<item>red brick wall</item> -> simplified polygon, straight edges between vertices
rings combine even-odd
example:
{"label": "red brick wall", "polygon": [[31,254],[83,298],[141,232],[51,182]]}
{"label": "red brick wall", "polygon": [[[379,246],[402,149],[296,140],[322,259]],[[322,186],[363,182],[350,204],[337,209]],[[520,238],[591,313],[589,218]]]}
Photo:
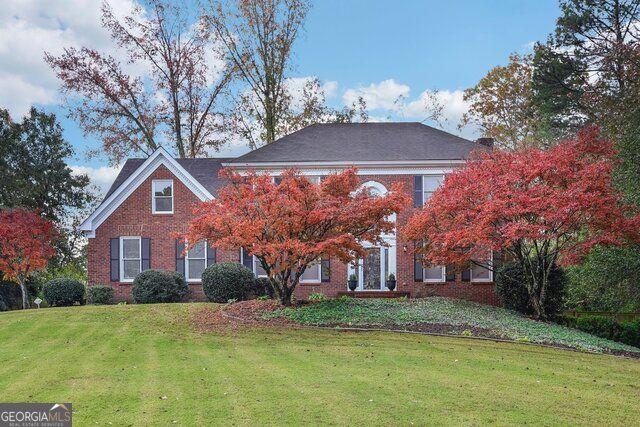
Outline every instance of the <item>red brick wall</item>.
{"label": "red brick wall", "polygon": [[[109,275],[109,239],[121,236],[138,236],[151,238],[151,269],[175,270],[175,239],[172,234],[186,231],[190,219],[193,205],[199,201],[191,191],[164,166],[160,166],[151,176],[136,189],[96,231],[96,237],[89,239],[88,255],[89,285],[100,284],[115,286],[117,300],[130,300],[132,284],[128,283],[111,283]],[[439,284],[414,282],[413,259],[413,243],[406,240],[399,233],[397,240],[396,278],[398,291],[409,291],[413,297],[442,296],[467,299],[484,303],[497,304],[491,283],[472,283],[460,281],[460,274],[456,275],[456,281]],[[331,265],[331,281],[327,283],[305,283],[298,286],[295,294],[298,299],[306,299],[310,293],[322,293],[329,297],[337,296],[337,292],[347,290],[347,266],[333,259]],[[155,215],[151,213],[151,183],[152,179],[174,179],[174,215]],[[401,182],[411,195],[413,188],[413,175],[373,175],[362,177],[362,181],[376,181],[388,188],[395,182]],[[239,261],[239,251],[217,251],[217,262],[232,262]],[[201,284],[190,284],[193,299],[200,300],[204,299]],[[414,209],[411,208],[398,215],[398,227],[404,225]]]}

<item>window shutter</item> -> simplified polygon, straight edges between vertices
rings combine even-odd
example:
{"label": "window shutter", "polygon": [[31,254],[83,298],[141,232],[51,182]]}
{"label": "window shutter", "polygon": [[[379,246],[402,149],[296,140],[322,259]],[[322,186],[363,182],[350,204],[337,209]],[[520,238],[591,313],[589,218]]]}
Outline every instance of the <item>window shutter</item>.
{"label": "window shutter", "polygon": [[321,261],[321,282],[330,282],[330,258],[322,258]]}
{"label": "window shutter", "polygon": [[185,275],[185,260],[183,252],[185,248],[184,242],[180,239],[176,239],[176,271],[184,277]]}
{"label": "window shutter", "polygon": [[423,188],[422,175],[415,175],[414,178],[414,193],[413,197],[414,207],[422,207],[423,205]]}
{"label": "window shutter", "polygon": [[207,266],[212,265],[216,263],[216,248],[212,246],[207,242],[207,259],[206,264]]}
{"label": "window shutter", "polygon": [[501,253],[500,251],[493,251],[492,254],[493,260],[492,267],[494,274],[494,278],[495,276],[495,272],[500,268],[502,264],[502,260]]}
{"label": "window shutter", "polygon": [[273,178],[273,180],[275,184],[275,185],[279,185],[281,183],[282,179],[280,176],[277,176]]}
{"label": "window shutter", "polygon": [[110,241],[110,282],[117,282],[121,279],[119,277],[120,267],[119,253],[120,247],[120,238],[111,238]]}
{"label": "window shutter", "polygon": [[464,282],[470,282],[471,278],[471,269],[465,269],[467,270],[463,270],[461,276],[461,280]]}
{"label": "window shutter", "polygon": [[142,251],[141,256],[141,270],[143,271],[151,269],[150,263],[151,239],[149,238],[141,238],[141,247]]}
{"label": "window shutter", "polygon": [[242,247],[241,252],[242,250],[242,264],[253,272],[253,257],[249,255],[246,249]]}
{"label": "window shutter", "polygon": [[455,281],[455,266],[453,265],[447,265],[446,268],[446,281]]}
{"label": "window shutter", "polygon": [[417,250],[421,248],[421,244],[417,243],[414,247],[414,281],[419,282],[424,281],[423,275],[423,271],[422,256]]}

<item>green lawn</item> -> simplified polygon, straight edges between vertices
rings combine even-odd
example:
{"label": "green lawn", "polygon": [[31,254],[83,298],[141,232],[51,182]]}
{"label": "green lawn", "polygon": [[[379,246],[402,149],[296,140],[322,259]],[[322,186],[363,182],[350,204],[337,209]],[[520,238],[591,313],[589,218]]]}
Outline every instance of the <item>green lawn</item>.
{"label": "green lawn", "polygon": [[271,317],[287,317],[302,324],[317,325],[376,326],[401,329],[423,324],[436,325],[451,325],[456,333],[472,333],[473,328],[482,328],[484,335],[518,341],[548,344],[596,352],[606,352],[610,350],[640,353],[640,349],[627,345],[597,337],[587,333],[548,322],[535,321],[509,310],[461,300],[433,297],[431,298],[402,300],[384,299],[363,299],[345,298],[328,300],[297,308],[287,308],[267,315]]}
{"label": "green lawn", "polygon": [[188,319],[202,304],[60,308],[0,313],[0,401],[70,401],[74,405],[76,425],[207,424],[341,424],[345,425],[400,424],[568,424],[635,424],[640,417],[640,361],[611,356],[587,354],[532,346],[466,339],[374,332],[359,333],[309,329],[240,330],[223,334],[195,332]]}

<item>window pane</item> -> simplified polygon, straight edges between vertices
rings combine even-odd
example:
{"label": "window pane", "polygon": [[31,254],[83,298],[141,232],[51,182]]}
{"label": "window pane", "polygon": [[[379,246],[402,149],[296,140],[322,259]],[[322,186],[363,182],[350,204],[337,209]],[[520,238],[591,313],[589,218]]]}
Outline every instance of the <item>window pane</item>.
{"label": "window pane", "polygon": [[202,278],[202,274],[205,268],[205,260],[197,260],[189,259],[188,262],[189,263],[188,268],[188,279],[194,279],[198,280]]}
{"label": "window pane", "polygon": [[123,260],[124,266],[124,279],[134,279],[136,275],[140,272],[140,261],[138,260],[125,260],[124,262]]}
{"label": "window pane", "polygon": [[473,265],[472,268],[472,279],[475,280],[490,280],[490,270],[484,267]]}
{"label": "window pane", "polygon": [[140,243],[139,239],[123,239],[123,259],[140,259]]}
{"label": "window pane", "polygon": [[443,181],[443,176],[424,176],[423,179],[423,190],[425,191],[432,192],[436,190],[436,189],[440,187]]}
{"label": "window pane", "polygon": [[172,196],[172,183],[170,182],[154,182],[154,195],[157,196]]}
{"label": "window pane", "polygon": [[156,197],[155,203],[155,207],[157,212],[171,212],[172,210],[172,198],[170,197]]}
{"label": "window pane", "polygon": [[266,271],[262,268],[260,261],[256,258],[254,256],[254,262],[256,273],[255,271],[256,276],[267,276],[267,275]]}
{"label": "window pane", "polygon": [[435,280],[441,281],[442,279],[442,268],[441,266],[438,266],[434,267],[424,268],[424,280],[427,281],[437,281]]}
{"label": "window pane", "polygon": [[200,241],[202,242],[199,242],[190,249],[189,248],[188,254],[188,258],[197,258],[204,259],[205,257],[205,245],[204,241]]}
{"label": "window pane", "polygon": [[303,281],[318,281],[318,283],[321,279],[320,274],[319,262],[316,261],[315,263],[309,264],[307,268],[301,277],[302,282]]}

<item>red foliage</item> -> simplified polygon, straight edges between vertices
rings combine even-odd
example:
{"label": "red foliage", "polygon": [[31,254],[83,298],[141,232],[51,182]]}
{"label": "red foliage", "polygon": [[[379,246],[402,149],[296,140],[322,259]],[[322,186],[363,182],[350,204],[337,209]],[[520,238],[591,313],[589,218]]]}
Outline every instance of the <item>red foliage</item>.
{"label": "red foliage", "polygon": [[386,196],[377,197],[366,191],[358,191],[360,181],[354,168],[340,173],[327,176],[320,184],[314,184],[294,170],[284,172],[280,184],[275,184],[269,175],[257,175],[252,173],[245,177],[229,170],[223,170],[220,175],[231,183],[221,190],[217,199],[202,203],[195,211],[195,218],[191,223],[186,239],[192,243],[206,238],[213,246],[230,249],[242,247],[259,259],[275,286],[281,286],[281,300],[286,304],[299,279],[309,264],[323,257],[334,257],[346,263],[364,255],[364,249],[360,242],[367,241],[377,244],[385,244],[379,235],[393,231],[395,223],[388,220],[389,216],[402,210],[410,201],[400,185],[394,185]]}
{"label": "red foliage", "polygon": [[640,216],[634,207],[622,204],[620,193],[612,186],[611,177],[615,154],[610,141],[601,139],[598,127],[589,127],[578,133],[577,137],[548,150],[530,149],[518,152],[495,151],[483,154],[468,162],[466,166],[447,177],[443,186],[435,192],[424,208],[410,219],[403,231],[407,237],[416,240],[425,239],[427,243],[424,250],[426,259],[436,265],[461,264],[480,259],[490,250],[508,250],[516,257],[545,256],[548,262],[560,261],[565,264],[575,263],[595,245],[622,245],[630,241],[640,241]]}
{"label": "red foliage", "polygon": [[43,218],[36,213],[22,209],[0,210],[0,269],[5,280],[17,282],[21,287],[23,294],[23,305],[25,309],[28,304],[24,284],[29,275],[34,272],[45,268],[48,262],[56,253],[51,243],[57,234],[52,222]]}

